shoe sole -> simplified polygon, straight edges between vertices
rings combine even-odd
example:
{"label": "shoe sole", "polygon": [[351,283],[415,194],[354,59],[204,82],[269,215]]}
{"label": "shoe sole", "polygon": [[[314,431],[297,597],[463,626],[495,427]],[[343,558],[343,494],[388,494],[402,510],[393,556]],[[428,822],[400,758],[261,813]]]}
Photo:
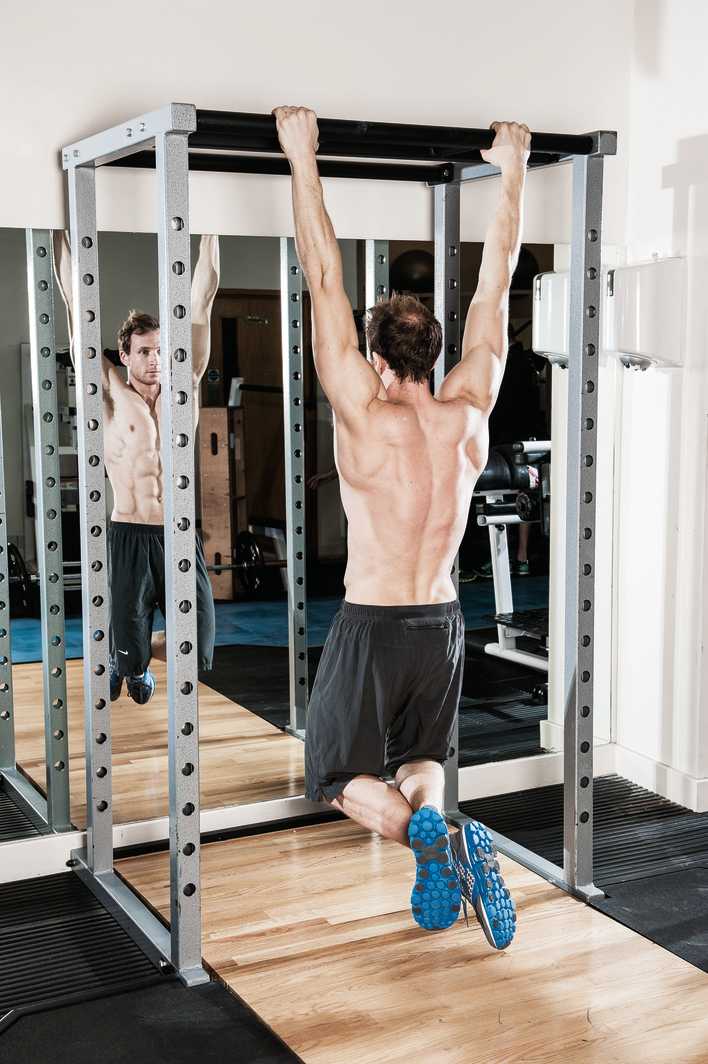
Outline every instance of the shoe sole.
{"label": "shoe sole", "polygon": [[142,684],[139,690],[134,693],[131,689],[130,685],[126,684],[128,695],[136,704],[143,705],[147,704],[154,695],[156,688],[156,684],[153,680],[152,687],[148,689],[146,695],[146,689],[148,685]]}
{"label": "shoe sole", "polygon": [[425,930],[443,930],[455,923],[460,913],[461,899],[460,885],[453,863],[447,826],[442,815],[430,807],[423,807],[414,814],[409,824],[408,837],[416,862],[416,879],[411,896],[411,909],[415,921]]}
{"label": "shoe sole", "polygon": [[461,830],[461,841],[463,853],[472,872],[474,883],[474,892],[471,900],[478,920],[490,945],[497,949],[505,949],[513,939],[516,927],[516,907],[500,872],[498,855],[491,836],[485,826],[476,821],[469,821]]}

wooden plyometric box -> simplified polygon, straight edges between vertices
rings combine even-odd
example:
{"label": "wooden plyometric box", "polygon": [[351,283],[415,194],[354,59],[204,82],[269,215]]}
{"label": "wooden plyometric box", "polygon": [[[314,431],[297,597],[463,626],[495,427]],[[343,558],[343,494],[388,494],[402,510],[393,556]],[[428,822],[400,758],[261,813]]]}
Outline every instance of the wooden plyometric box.
{"label": "wooden plyometric box", "polygon": [[[232,408],[233,445],[235,493],[236,500],[246,499],[246,473],[245,450],[244,419],[244,410],[240,408]],[[239,520],[239,532],[246,527]]]}
{"label": "wooden plyometric box", "polygon": [[[229,428],[229,407],[206,407],[201,410],[199,428],[199,444],[201,511],[202,528],[207,565],[230,564],[235,533],[232,516],[232,484],[233,480]],[[234,586],[233,571],[226,571],[219,573],[209,573],[215,599],[230,600],[234,599]]]}

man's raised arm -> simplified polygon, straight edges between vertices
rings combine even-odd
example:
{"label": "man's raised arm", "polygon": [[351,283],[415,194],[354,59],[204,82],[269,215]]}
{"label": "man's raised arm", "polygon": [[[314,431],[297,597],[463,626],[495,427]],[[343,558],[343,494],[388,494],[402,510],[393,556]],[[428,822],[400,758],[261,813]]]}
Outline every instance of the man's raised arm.
{"label": "man's raised arm", "polygon": [[440,389],[439,398],[443,400],[462,399],[489,415],[496,401],[503,376],[507,353],[508,305],[511,280],[518,261],[521,241],[524,185],[530,140],[528,127],[514,123],[494,123],[495,137],[492,148],[481,153],[485,161],[501,169],[499,202],[486,235],[477,288],[469,308],[463,340],[461,361],[450,371]]}
{"label": "man's raised arm", "polygon": [[291,165],[296,246],[299,259],[309,287],[313,314],[313,348],[316,370],[325,394],[337,414],[345,420],[368,407],[379,392],[382,383],[375,371],[360,353],[352,310],[344,288],[341,256],[330,217],[326,211],[316,158],[318,132],[316,115],[307,108],[279,107],[274,111],[281,146]]}
{"label": "man's raised arm", "polygon": [[210,355],[210,323],[212,307],[219,287],[220,268],[219,239],[217,235],[201,235],[199,254],[192,279],[191,294],[193,379],[196,388],[206,371]]}
{"label": "man's raised arm", "polygon": [[[61,230],[54,230],[52,234],[54,275],[61,296],[65,306],[69,336],[69,348],[72,365],[76,368],[76,354],[74,350],[73,307],[72,264],[71,251],[68,232]],[[112,365],[102,354],[101,358],[102,376],[102,385],[104,392],[108,392],[110,388],[109,371]]]}

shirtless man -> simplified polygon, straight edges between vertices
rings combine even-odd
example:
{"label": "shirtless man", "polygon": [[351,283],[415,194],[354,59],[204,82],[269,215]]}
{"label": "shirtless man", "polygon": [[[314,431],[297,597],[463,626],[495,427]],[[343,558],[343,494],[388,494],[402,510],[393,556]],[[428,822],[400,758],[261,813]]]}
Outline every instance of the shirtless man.
{"label": "shirtless man", "polygon": [[461,360],[448,374],[436,398],[431,393],[428,379],[441,348],[442,331],[433,314],[412,296],[394,296],[371,309],[367,332],[373,364],[361,357],[351,308],[344,289],[340,251],[325,207],[316,159],[318,132],[316,114],[304,108],[281,107],[274,110],[281,147],[291,164],[296,244],[312,300],[314,360],[318,377],[335,415],[335,451],[343,505],[348,518],[348,557],[344,600],[329,632],[312,692],[306,731],[306,794],[312,800],[325,800],[360,824],[413,849],[417,874],[411,900],[414,918],[424,929],[443,929],[456,921],[462,901],[473,906],[491,946],[503,949],[513,938],[516,915],[487,828],[473,821],[450,837],[443,815],[444,763],[454,751],[464,652],[464,623],[450,572],[463,535],[474,485],[487,462],[488,420],[502,380],[507,348],[508,294],[520,247],[523,194],[530,139],[527,126],[496,122],[493,147],[481,155],[501,169],[499,202],[487,233],[478,284],[466,321]]}
{"label": "shirtless man", "polygon": [[[156,605],[165,613],[163,475],[160,449],[160,324],[153,316],[132,310],[118,333],[119,358],[127,374],[103,356],[102,365],[105,464],[115,498],[108,538],[109,581],[111,592],[111,701],[119,697],[124,677],[129,696],[140,705],[147,702],[155,690],[155,680],[148,667],[152,656],[165,660],[165,632],[151,633]],[[199,384],[208,364],[210,351],[210,314],[219,283],[219,237],[204,235],[201,242],[191,288],[192,337],[195,426],[199,415]],[[211,669],[215,629],[214,604],[203,550],[199,536],[196,540],[196,585],[199,669]],[[54,259],[57,279],[67,312],[70,334],[72,338],[71,255],[67,233],[54,233]]]}

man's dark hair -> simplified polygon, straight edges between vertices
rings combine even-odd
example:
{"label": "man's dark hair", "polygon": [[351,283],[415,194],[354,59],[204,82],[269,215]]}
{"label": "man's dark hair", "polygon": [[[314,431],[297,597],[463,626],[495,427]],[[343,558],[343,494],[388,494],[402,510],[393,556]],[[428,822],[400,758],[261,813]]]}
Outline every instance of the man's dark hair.
{"label": "man's dark hair", "polygon": [[135,334],[140,336],[159,329],[159,322],[154,316],[135,310],[131,310],[127,318],[118,331],[117,338],[119,351],[129,355],[130,351],[131,337]]}
{"label": "man's dark hair", "polygon": [[442,331],[439,323],[432,312],[415,296],[407,294],[394,294],[389,299],[378,303],[369,311],[366,333],[370,350],[380,355],[387,363],[398,379],[402,381],[408,380],[419,383],[428,379],[442,346]]}

